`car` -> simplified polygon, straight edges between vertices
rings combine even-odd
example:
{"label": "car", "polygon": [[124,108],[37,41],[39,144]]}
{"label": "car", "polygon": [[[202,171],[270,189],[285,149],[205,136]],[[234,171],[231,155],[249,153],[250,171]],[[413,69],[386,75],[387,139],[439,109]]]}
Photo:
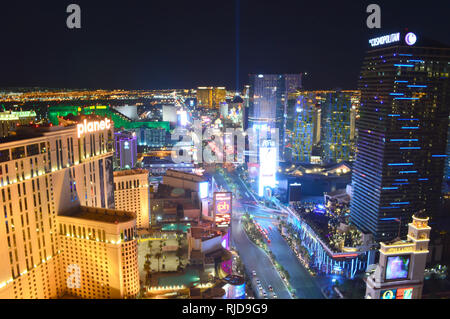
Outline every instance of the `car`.
{"label": "car", "polygon": [[273,288],[270,284],[268,287],[269,291],[273,292]]}
{"label": "car", "polygon": [[267,296],[266,290],[265,292],[264,289],[262,293],[264,297],[268,297]]}
{"label": "car", "polygon": [[274,292],[273,294],[273,299],[277,299],[278,298],[276,294]]}
{"label": "car", "polygon": [[259,279],[256,279],[256,281],[260,286],[261,283]]}
{"label": "car", "polygon": [[254,276],[256,276],[256,271],[254,269],[252,272],[253,277]]}

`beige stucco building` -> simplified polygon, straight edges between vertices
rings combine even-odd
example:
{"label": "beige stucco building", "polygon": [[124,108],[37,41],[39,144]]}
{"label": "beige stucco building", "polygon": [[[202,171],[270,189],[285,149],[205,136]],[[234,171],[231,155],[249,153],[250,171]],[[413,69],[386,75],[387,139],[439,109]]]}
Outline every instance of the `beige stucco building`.
{"label": "beige stucco building", "polygon": [[129,170],[115,171],[114,175],[115,191],[114,191],[115,207],[118,209],[136,213],[136,223],[138,229],[148,229],[150,224],[149,215],[150,211],[149,202],[149,192],[148,171],[143,169],[133,169]]}
{"label": "beige stucco building", "polygon": [[[25,127],[18,130],[17,135],[1,140],[0,148],[0,298],[58,298],[69,292],[66,279],[72,274],[66,270],[68,263],[78,259],[85,264],[80,269],[90,269],[96,267],[104,270],[104,277],[84,280],[89,286],[80,289],[89,292],[89,288],[103,284],[108,287],[109,295],[96,288],[95,293],[88,294],[84,293],[75,295],[89,298],[126,296],[129,291],[135,291],[134,287],[127,288],[123,277],[117,277],[115,272],[121,265],[109,243],[70,239],[60,233],[59,223],[64,222],[65,227],[72,226],[97,229],[105,232],[105,240],[117,236],[117,232],[134,227],[132,220],[121,222],[113,230],[108,223],[78,217],[82,215],[83,209],[79,210],[77,217],[61,217],[65,212],[77,210],[82,206],[102,208],[112,212],[114,208],[112,160],[113,152],[113,128],[92,124],[92,131],[81,134],[76,125],[52,127]],[[101,254],[103,259],[81,260],[81,252],[91,254]],[[128,251],[134,243],[132,239],[120,245],[117,252]],[[133,262],[131,255],[128,264]]]}

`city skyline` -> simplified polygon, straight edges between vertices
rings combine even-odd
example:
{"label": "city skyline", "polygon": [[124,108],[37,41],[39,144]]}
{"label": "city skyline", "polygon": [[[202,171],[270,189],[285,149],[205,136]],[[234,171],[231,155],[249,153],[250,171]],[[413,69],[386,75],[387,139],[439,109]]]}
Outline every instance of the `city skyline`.
{"label": "city skyline", "polygon": [[[162,2],[137,2],[130,6],[120,7],[103,2],[80,1],[82,29],[70,31],[65,25],[67,3],[45,1],[27,5],[27,11],[16,4],[6,3],[0,13],[0,34],[9,47],[2,54],[0,65],[3,75],[0,87],[35,87],[152,89],[185,88],[210,85],[236,89],[236,14],[239,13],[239,89],[249,82],[248,73],[307,73],[303,80],[306,89],[352,89],[356,87],[359,70],[358,64],[362,61],[368,38],[407,27],[444,43],[449,43],[449,22],[445,15],[445,4],[434,0],[431,6],[424,7],[410,1],[377,1],[383,9],[383,31],[367,28],[365,24],[367,1],[343,5],[321,1],[306,3],[295,1],[283,1],[275,5],[251,1],[233,1],[212,5],[206,1],[180,2],[170,6]],[[235,10],[238,2],[240,10]],[[334,54],[327,54],[332,49]]]}
{"label": "city skyline", "polygon": [[[171,2],[133,1],[119,4],[81,0],[76,3],[7,4],[0,10],[0,36],[5,44],[0,55],[0,287],[0,299],[170,299],[178,301],[170,310],[185,314],[245,314],[233,306],[245,307],[246,313],[273,314],[277,299],[450,299],[450,61],[450,22],[446,5],[419,4],[412,1],[393,1],[337,3],[282,0],[272,3],[250,0]],[[224,299],[230,301],[225,307],[195,305],[195,299]]]}

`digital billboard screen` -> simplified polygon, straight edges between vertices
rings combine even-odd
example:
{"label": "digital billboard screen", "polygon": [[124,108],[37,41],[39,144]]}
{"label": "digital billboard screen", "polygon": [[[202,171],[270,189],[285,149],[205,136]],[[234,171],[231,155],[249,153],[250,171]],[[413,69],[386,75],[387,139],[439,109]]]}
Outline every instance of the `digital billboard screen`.
{"label": "digital billboard screen", "polygon": [[216,224],[217,227],[227,227],[230,223],[231,219],[232,207],[232,192],[215,192],[213,196],[214,208],[214,212]]}
{"label": "digital billboard screen", "polygon": [[404,256],[388,256],[387,259],[386,272],[385,276],[386,280],[391,280],[406,279],[408,278],[410,262],[410,258],[409,254]]}
{"label": "digital billboard screen", "polygon": [[392,289],[382,290],[380,294],[380,299],[412,299],[413,290],[412,286],[407,288],[402,288]]}
{"label": "digital billboard screen", "polygon": [[274,188],[276,185],[277,158],[277,148],[275,145],[274,141],[269,140],[265,140],[262,144],[259,151],[260,168],[259,175],[259,196],[264,196],[264,188],[267,187]]}
{"label": "digital billboard screen", "polygon": [[199,185],[199,189],[200,199],[203,199],[209,196],[209,191],[208,193],[209,187],[208,182],[201,182]]}
{"label": "digital billboard screen", "polygon": [[396,299],[412,299],[412,296],[413,288],[401,288],[397,289]]}
{"label": "digital billboard screen", "polygon": [[382,290],[380,294],[380,298],[383,299],[396,299],[396,293],[397,289],[390,289],[386,290]]}

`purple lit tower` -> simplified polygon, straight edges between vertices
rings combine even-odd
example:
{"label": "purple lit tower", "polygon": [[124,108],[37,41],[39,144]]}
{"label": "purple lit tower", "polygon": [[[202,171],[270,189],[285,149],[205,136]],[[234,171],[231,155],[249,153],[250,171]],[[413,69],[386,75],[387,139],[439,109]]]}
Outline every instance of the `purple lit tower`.
{"label": "purple lit tower", "polygon": [[124,131],[115,133],[115,161],[117,169],[129,169],[135,167],[137,160],[137,138],[135,132]]}

